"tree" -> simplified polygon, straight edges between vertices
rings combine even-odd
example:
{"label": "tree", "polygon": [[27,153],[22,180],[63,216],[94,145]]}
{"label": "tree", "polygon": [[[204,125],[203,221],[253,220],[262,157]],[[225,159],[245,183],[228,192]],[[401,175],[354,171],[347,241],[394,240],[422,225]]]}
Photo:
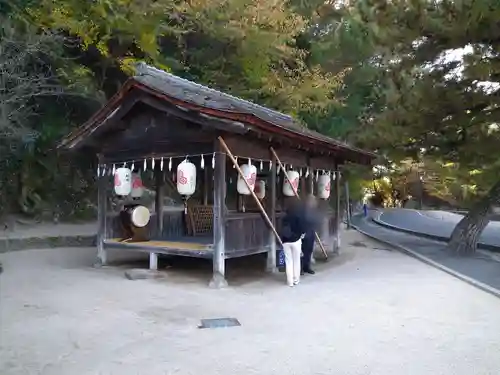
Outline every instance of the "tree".
{"label": "tree", "polygon": [[[42,198],[52,202],[67,203],[62,195],[55,195],[56,187],[47,190],[49,180],[53,182],[72,176],[80,180],[82,176],[78,174],[78,168],[67,169],[67,160],[61,158],[52,150],[54,143],[62,134],[66,133],[76,114],[95,110],[100,96],[93,88],[88,72],[62,56],[62,47],[63,39],[60,35],[47,31],[43,31],[10,13],[8,17],[0,15],[2,26],[0,42],[0,206],[2,215],[12,209],[31,214],[38,214],[42,206]],[[67,190],[65,197],[71,197],[80,190],[77,183]],[[74,201],[67,207],[74,208],[80,205]],[[78,122],[83,121],[83,117],[78,117]],[[59,186],[68,186],[64,182]]]}
{"label": "tree", "polygon": [[[163,0],[98,0],[90,1],[68,0],[14,0],[7,2],[0,0],[0,14],[12,20],[16,34],[26,32],[29,23],[29,38],[52,36],[58,43],[47,50],[53,54],[41,57],[39,67],[30,63],[21,72],[27,75],[42,71],[48,85],[57,85],[65,95],[36,95],[29,98],[30,115],[20,119],[12,129],[21,127],[34,137],[22,137],[15,152],[8,149],[0,162],[1,197],[7,202],[17,202],[18,210],[36,216],[42,208],[64,201],[78,207],[86,193],[92,193],[87,184],[94,172],[84,171],[79,175],[68,170],[65,159],[50,151],[59,135],[87,119],[97,101],[114,94],[127,78],[134,73],[135,62],[143,61],[173,73],[273,108],[296,115],[325,111],[336,99],[335,94],[341,84],[342,75],[324,69],[324,65],[309,59],[310,51],[300,44],[300,36],[315,26],[313,18],[309,12],[300,12],[297,6],[286,1],[225,0],[221,2],[211,2],[207,0],[183,1]],[[46,188],[57,181],[68,181],[73,178],[82,180],[81,187],[67,193]],[[68,94],[79,94],[78,100]]]}
{"label": "tree", "polygon": [[20,32],[6,20],[3,20],[0,38],[0,138],[7,140],[24,135],[28,129],[27,124],[28,119],[36,112],[34,97],[59,95],[64,91],[47,61],[52,55],[59,41],[54,35],[49,33],[37,34],[29,31]]}
{"label": "tree", "polygon": [[311,25],[299,39],[300,43],[308,52],[308,60],[313,64],[320,65],[325,70],[333,74],[342,76],[342,84],[336,93],[336,100],[331,102],[324,111],[311,110],[301,114],[306,120],[310,127],[322,133],[356,143],[360,143],[358,132],[363,123],[363,118],[376,111],[378,107],[378,95],[381,69],[377,60],[373,59],[374,49],[365,26],[350,17],[349,7],[340,7],[336,4],[312,1],[301,4],[303,13],[310,13],[312,20]]}
{"label": "tree", "polygon": [[396,2],[386,1],[359,0],[350,2],[350,18],[364,25],[369,29],[369,36],[375,48],[374,58],[382,59],[385,72],[384,77],[383,110],[366,119],[364,139],[395,158],[403,156],[419,160],[424,157],[454,163],[464,172],[479,171],[482,182],[493,186],[477,203],[457,226],[449,243],[449,249],[465,255],[474,251],[480,234],[488,222],[487,214],[492,204],[498,204],[500,197],[500,185],[498,177],[500,163],[496,151],[500,139],[499,124],[500,76],[500,28],[494,20],[500,15],[500,3],[492,0],[431,1],[417,0]]}
{"label": "tree", "polygon": [[308,28],[308,21],[288,7],[286,1],[280,0],[273,1],[227,0],[216,2],[206,0],[186,1],[158,0],[137,1],[133,0],[100,0],[89,2],[74,0],[59,1],[56,5],[52,0],[40,0],[40,4],[28,11],[41,26],[64,32],[78,47],[73,52],[79,61],[101,77],[107,96],[111,95],[128,75],[133,74],[133,64],[142,59],[157,67],[215,87],[286,112],[295,113],[302,108],[317,108],[332,100],[332,93],[339,84],[337,77],[307,63],[305,52],[296,46],[296,38],[304,28]]}

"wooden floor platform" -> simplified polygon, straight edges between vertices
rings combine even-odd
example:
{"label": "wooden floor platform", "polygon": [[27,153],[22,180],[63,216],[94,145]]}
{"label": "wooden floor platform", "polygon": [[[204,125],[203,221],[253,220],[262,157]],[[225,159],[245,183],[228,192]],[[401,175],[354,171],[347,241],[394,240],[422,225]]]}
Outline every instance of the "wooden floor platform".
{"label": "wooden floor platform", "polygon": [[184,237],[173,240],[154,240],[138,242],[124,242],[117,238],[104,240],[104,245],[108,248],[129,250],[163,254],[184,256],[202,258],[211,258],[213,253],[213,237]]}

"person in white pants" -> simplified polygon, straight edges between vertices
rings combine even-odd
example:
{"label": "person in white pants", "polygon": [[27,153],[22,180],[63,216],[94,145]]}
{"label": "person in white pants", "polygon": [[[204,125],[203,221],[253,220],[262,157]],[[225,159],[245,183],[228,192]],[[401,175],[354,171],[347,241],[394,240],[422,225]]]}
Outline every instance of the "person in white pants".
{"label": "person in white pants", "polygon": [[299,238],[299,240],[295,242],[283,242],[283,248],[285,260],[285,267],[286,271],[287,283],[290,287],[296,285],[300,282],[301,270],[302,238]]}
{"label": "person in white pants", "polygon": [[285,259],[285,268],[287,280],[287,285],[292,286],[296,285],[300,282],[301,266],[301,249],[306,227],[305,219],[302,211],[297,203],[293,203],[287,210],[285,217],[283,218],[281,238],[283,244],[283,248]]}

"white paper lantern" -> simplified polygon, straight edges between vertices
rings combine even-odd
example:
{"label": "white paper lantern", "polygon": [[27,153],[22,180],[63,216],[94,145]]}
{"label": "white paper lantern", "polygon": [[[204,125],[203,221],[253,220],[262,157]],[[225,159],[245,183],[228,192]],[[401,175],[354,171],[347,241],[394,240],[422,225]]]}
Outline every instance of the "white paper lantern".
{"label": "white paper lantern", "polygon": [[141,176],[137,173],[132,173],[132,185],[131,194],[130,194],[132,198],[138,198],[142,196],[144,191],[144,188]]}
{"label": "white paper lantern", "polygon": [[[251,191],[254,191],[256,182],[257,169],[254,165],[250,164],[244,164],[240,166],[240,167],[247,182],[250,187]],[[250,195],[251,193],[248,188],[241,176],[239,175],[237,185],[237,190],[239,194],[244,195]]]}
{"label": "white paper lantern", "polygon": [[192,163],[185,160],[179,164],[177,168],[177,189],[180,195],[189,196],[193,195],[196,189],[196,166]]}
{"label": "white paper lantern", "polygon": [[329,175],[325,174],[319,176],[317,185],[318,191],[318,197],[321,199],[328,199],[330,195],[331,186],[330,177]]}
{"label": "white paper lantern", "polygon": [[285,173],[287,173],[288,179],[286,177],[283,186],[283,194],[286,196],[290,197],[295,196],[295,192],[299,190],[298,189],[300,177],[299,173],[296,171],[289,171]]}
{"label": "white paper lantern", "polygon": [[256,182],[255,189],[256,190],[254,190],[257,197],[257,198],[261,199],[261,200],[265,198],[265,191],[266,185],[264,180],[259,180]]}
{"label": "white paper lantern", "polygon": [[132,181],[131,170],[127,168],[117,168],[114,175],[114,190],[117,195],[122,196],[126,196],[130,194],[132,189]]}

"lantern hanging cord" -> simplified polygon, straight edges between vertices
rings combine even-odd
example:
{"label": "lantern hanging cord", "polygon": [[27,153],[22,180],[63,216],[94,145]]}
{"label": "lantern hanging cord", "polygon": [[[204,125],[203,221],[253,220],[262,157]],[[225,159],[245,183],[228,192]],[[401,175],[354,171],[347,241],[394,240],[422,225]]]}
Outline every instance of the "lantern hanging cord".
{"label": "lantern hanging cord", "polygon": [[[173,156],[169,155],[164,155],[160,154],[154,155],[148,155],[144,157],[133,159],[123,160],[103,163],[100,165],[118,164],[116,165],[127,163],[136,163],[140,162],[143,163],[145,159],[149,162],[151,160],[159,160],[162,158],[166,160],[171,159],[181,159],[183,160],[191,158],[202,157],[210,157],[216,154],[226,154],[222,152],[208,152],[206,153],[195,154],[177,155]],[[247,163],[249,159],[251,160],[252,164],[257,163],[260,165],[260,163],[270,163],[271,161],[270,159],[250,158],[243,156],[235,155],[238,159]]]}
{"label": "lantern hanging cord", "polygon": [[[142,163],[143,170],[149,169],[150,164],[154,164],[154,160],[161,161],[161,159],[168,160],[184,160],[197,157],[206,158],[209,160],[213,158],[217,154],[224,154],[226,153],[218,151],[220,152],[211,152],[195,154],[177,155],[173,156],[160,154],[154,155],[149,155],[139,158],[109,162],[99,164],[100,171],[102,172],[101,168],[114,165],[119,166],[124,166],[128,164],[135,166],[139,166]],[[248,163],[250,161],[261,169],[263,169],[262,163],[271,164],[271,159],[250,158],[243,156],[234,156],[243,164]],[[305,174],[308,175],[313,171],[316,175],[320,172],[325,173],[331,172],[335,173],[335,170],[318,169],[314,169],[307,166],[299,167],[295,169],[305,170]],[[287,167],[291,167],[291,164],[283,164]],[[147,169],[144,169],[145,164]],[[205,164],[204,160],[203,164]]]}
{"label": "lantern hanging cord", "polygon": [[[136,164],[140,162],[140,163],[144,163],[144,160],[146,160],[148,164],[152,163],[152,159],[157,161],[162,159],[167,160],[171,159],[173,160],[180,159],[184,160],[198,157],[202,157],[210,158],[216,154],[226,154],[222,152],[208,152],[206,153],[193,154],[179,155],[164,155],[160,154],[154,155],[149,155],[139,158],[116,161],[111,161],[104,163],[98,164],[102,166],[115,164],[118,165],[123,165],[132,163]],[[270,159],[264,159],[250,158],[252,163],[259,162],[257,163],[263,162],[270,163]],[[247,163],[249,158],[242,156],[238,156],[238,159]]]}
{"label": "lantern hanging cord", "polygon": [[209,157],[222,152],[209,152],[205,153],[196,154],[176,155],[167,155],[161,154],[153,155],[149,155],[139,158],[116,161],[109,161],[105,163],[99,165],[110,165],[114,164],[119,165],[123,165],[133,163],[135,164],[140,162],[143,163],[145,159],[149,166],[152,162],[152,160],[160,161],[162,158],[166,161],[170,159],[174,160],[177,159],[182,159],[182,160],[199,157]]}

